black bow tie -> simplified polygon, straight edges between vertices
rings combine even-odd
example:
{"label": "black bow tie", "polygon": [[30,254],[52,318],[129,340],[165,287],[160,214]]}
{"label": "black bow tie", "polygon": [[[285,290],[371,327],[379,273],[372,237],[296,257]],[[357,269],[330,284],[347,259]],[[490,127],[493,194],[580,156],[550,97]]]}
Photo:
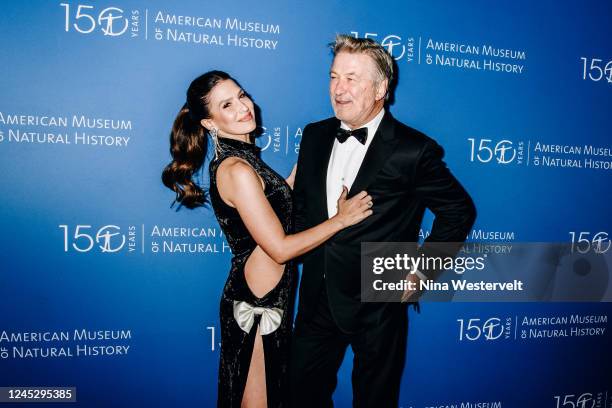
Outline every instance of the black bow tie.
{"label": "black bow tie", "polygon": [[354,136],[361,144],[365,145],[367,138],[368,131],[367,127],[357,129],[353,130],[349,130],[338,128],[336,136],[337,140],[341,143],[344,143],[350,136]]}

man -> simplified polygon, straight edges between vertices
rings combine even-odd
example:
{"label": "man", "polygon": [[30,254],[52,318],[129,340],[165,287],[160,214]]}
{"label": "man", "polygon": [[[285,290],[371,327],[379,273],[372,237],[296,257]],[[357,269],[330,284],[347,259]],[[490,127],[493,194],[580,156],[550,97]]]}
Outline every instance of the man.
{"label": "man", "polygon": [[296,228],[302,231],[336,214],[335,201],[345,185],[349,190],[349,197],[365,189],[373,198],[373,214],[361,223],[344,230],[303,257],[303,269],[291,359],[291,390],[293,407],[331,407],[337,373],[347,347],[351,346],[354,353],[352,382],[354,407],[397,407],[405,354],[407,331],[406,303],[362,303],[360,299],[360,242],[416,242],[426,207],[436,215],[428,242],[463,242],[475,221],[475,208],[469,195],[452,175],[442,160],[443,150],[433,139],[396,121],[384,107],[393,77],[393,59],[383,48],[372,40],[339,35],[334,43],[329,92],[335,117],[307,125],[303,133],[294,188]]}

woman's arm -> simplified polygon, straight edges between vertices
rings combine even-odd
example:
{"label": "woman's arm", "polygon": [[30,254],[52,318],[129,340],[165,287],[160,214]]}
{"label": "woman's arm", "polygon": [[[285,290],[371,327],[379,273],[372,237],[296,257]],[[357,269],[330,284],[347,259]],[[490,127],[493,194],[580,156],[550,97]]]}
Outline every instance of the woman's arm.
{"label": "woman's arm", "polygon": [[317,247],[342,229],[359,222],[372,214],[371,205],[371,197],[364,191],[346,201],[347,190],[345,187],[338,201],[338,214],[316,226],[296,234],[287,235],[264,193],[264,189],[260,178],[250,165],[238,158],[228,158],[221,163],[217,172],[217,186],[222,199],[229,205],[236,208],[247,229],[257,243],[275,262],[282,264]]}

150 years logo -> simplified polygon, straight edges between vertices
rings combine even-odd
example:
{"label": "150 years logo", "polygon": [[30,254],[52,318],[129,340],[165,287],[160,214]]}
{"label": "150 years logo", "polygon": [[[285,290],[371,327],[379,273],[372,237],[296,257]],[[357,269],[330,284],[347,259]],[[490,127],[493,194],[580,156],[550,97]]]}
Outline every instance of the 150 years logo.
{"label": "150 years logo", "polygon": [[606,81],[608,83],[612,83],[612,60],[607,62],[599,58],[590,58],[582,57],[579,59],[583,62],[582,80],[590,80],[594,82],[598,82],[602,80]]}
{"label": "150 years logo", "polygon": [[598,254],[606,254],[612,245],[612,241],[609,237],[608,233],[604,231],[597,232],[581,231],[570,231],[569,234],[571,238],[571,252],[577,252],[581,254],[585,254],[592,251]]}
{"label": "150 years logo", "polygon": [[509,164],[515,162],[518,164],[523,164],[524,146],[524,142],[520,142],[516,145],[510,140],[505,139],[498,141],[494,141],[491,139],[481,139],[470,138],[466,139],[470,142],[470,161],[475,162],[486,163],[490,162],[494,159],[498,164]]}
{"label": "150 years logo", "polygon": [[500,318],[496,317],[492,317],[485,320],[479,318],[461,319],[457,319],[459,326],[459,341],[476,341],[482,339],[487,341],[491,341],[501,339],[507,339],[511,338],[512,318],[508,317],[504,321]]}
{"label": "150 years logo", "polygon": [[593,393],[589,392],[585,392],[581,394],[554,395],[554,399],[556,403],[555,408],[603,408],[607,407],[607,392],[601,392]]}
{"label": "150 years logo", "polygon": [[[404,40],[401,35],[391,34],[382,37],[377,33],[364,32],[363,34],[363,38],[369,38],[375,41],[380,41],[381,46],[385,47],[390,55],[396,60],[400,60],[404,58],[409,62],[413,61],[415,54],[415,37],[409,36]],[[356,37],[360,37],[360,33],[352,30],[351,34]]]}
{"label": "150 years logo", "polygon": [[[66,32],[73,30],[82,34],[89,34],[98,29],[106,36],[117,37],[125,34],[128,29],[130,22],[128,18],[124,16],[124,10],[117,7],[107,7],[98,12],[93,5],[87,5],[81,4],[72,6],[67,3],[59,3],[65,10],[65,26],[64,28]],[[138,10],[133,10],[131,18],[133,25],[137,32],[138,26]]]}
{"label": "150 years logo", "polygon": [[127,235],[121,232],[121,228],[116,225],[106,225],[92,231],[92,225],[76,225],[73,227],[63,224],[58,226],[64,231],[64,252],[68,252],[72,250],[83,253],[91,251],[95,247],[104,253],[115,253],[121,251],[126,245],[130,252],[136,250],[136,226],[129,226]]}

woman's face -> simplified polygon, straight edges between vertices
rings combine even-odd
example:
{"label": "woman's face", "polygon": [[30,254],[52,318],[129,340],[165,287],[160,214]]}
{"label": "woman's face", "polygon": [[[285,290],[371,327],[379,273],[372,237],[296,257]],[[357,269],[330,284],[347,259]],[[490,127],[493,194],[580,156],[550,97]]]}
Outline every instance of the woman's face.
{"label": "woman's face", "polygon": [[242,89],[232,80],[223,80],[213,87],[209,95],[209,110],[211,118],[202,120],[202,125],[208,129],[217,128],[220,135],[235,136],[241,136],[248,134],[254,130],[256,126],[254,108],[254,104]]}

